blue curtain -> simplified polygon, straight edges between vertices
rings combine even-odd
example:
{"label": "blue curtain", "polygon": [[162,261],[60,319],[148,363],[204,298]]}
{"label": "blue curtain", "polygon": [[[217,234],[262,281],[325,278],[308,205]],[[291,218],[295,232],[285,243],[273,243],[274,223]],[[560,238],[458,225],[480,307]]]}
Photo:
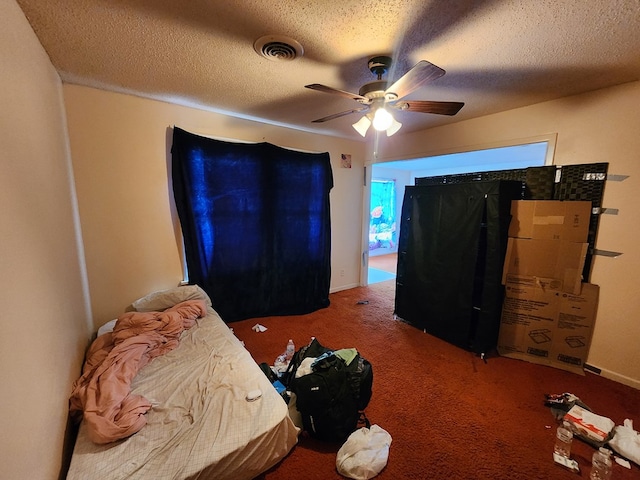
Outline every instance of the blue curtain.
{"label": "blue curtain", "polygon": [[329,153],[313,154],[297,152],[266,143],[252,144],[231,143],[198,136],[175,127],[173,134],[172,161],[173,190],[184,239],[189,282],[200,285],[210,296],[214,307],[226,322],[255,317],[308,313],[329,306],[331,234],[329,192],[333,185]]}

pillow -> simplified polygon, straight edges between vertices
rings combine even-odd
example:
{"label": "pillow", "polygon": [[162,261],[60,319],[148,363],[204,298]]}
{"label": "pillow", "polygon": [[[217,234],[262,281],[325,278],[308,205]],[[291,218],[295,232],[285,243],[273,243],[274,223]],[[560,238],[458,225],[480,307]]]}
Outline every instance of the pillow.
{"label": "pillow", "polygon": [[133,310],[140,312],[162,311],[184,301],[190,300],[203,299],[209,308],[212,304],[210,298],[204,290],[197,285],[187,285],[176,287],[169,289],[150,293],[132,303]]}
{"label": "pillow", "polygon": [[97,332],[97,336],[99,336],[105,333],[112,332],[114,329],[117,319],[113,319],[100,327]]}

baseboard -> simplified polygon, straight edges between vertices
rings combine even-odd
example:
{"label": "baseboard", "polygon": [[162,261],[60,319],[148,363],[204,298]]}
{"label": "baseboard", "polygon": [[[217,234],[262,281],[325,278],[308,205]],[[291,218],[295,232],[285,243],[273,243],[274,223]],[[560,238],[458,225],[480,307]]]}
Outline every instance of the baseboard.
{"label": "baseboard", "polygon": [[361,286],[357,283],[353,283],[355,284],[349,284],[336,287],[330,289],[329,293],[335,293],[344,290],[355,288]]}
{"label": "baseboard", "polygon": [[603,377],[631,387],[640,390],[640,380],[625,376],[612,371],[591,365],[585,365],[585,370],[590,373],[598,374]]}

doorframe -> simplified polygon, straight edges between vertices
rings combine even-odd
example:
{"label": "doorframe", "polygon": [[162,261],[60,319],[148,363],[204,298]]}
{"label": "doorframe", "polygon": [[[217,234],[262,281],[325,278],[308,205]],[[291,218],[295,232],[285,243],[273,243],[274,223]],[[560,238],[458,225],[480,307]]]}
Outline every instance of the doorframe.
{"label": "doorframe", "polygon": [[[361,223],[362,227],[360,270],[360,286],[368,286],[369,250],[369,233],[371,191],[371,181],[373,177],[373,166],[377,164],[393,163],[399,161],[410,161],[421,162],[429,158],[454,154],[469,153],[485,150],[519,146],[536,143],[546,142],[547,144],[544,166],[553,165],[557,138],[557,132],[542,135],[510,140],[441,150],[428,152],[408,157],[382,160],[378,159],[375,151],[372,159],[365,160],[363,176],[363,194]],[[472,173],[493,170],[492,169],[475,169],[465,173]],[[401,219],[397,219],[398,235],[400,234],[400,223]]]}

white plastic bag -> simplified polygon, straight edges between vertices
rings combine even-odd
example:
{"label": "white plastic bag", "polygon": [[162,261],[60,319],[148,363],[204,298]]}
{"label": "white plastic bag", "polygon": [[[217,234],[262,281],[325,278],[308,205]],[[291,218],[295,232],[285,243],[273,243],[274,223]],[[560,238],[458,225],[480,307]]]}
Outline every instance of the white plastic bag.
{"label": "white plastic bag", "polygon": [[623,426],[616,426],[613,438],[609,441],[609,445],[619,454],[639,465],[640,465],[640,434],[634,430],[632,420],[626,418]]}
{"label": "white plastic bag", "polygon": [[387,464],[389,449],[392,439],[389,433],[377,425],[373,425],[369,428],[363,427],[352,433],[341,447],[337,454],[336,465],[338,472],[342,475],[355,480],[367,480],[376,476]]}

